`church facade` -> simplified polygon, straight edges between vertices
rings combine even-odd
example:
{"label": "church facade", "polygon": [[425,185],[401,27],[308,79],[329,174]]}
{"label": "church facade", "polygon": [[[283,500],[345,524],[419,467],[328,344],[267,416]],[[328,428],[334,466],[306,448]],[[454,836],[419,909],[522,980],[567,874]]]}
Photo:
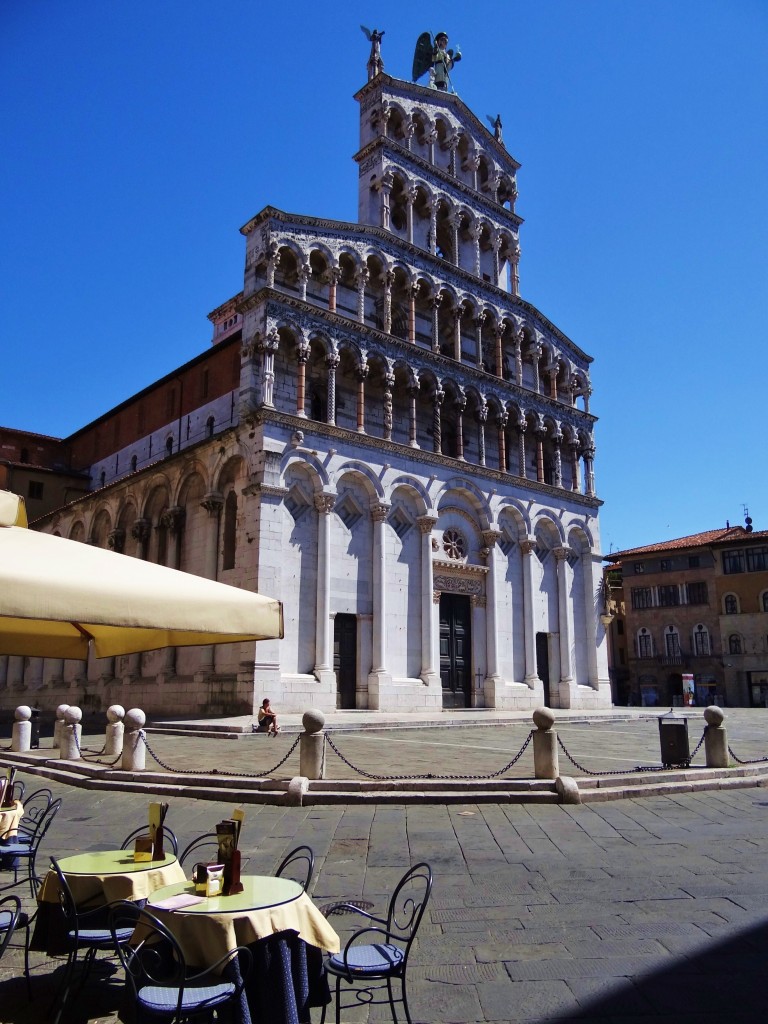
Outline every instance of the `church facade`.
{"label": "church facade", "polygon": [[286,638],[249,645],[172,650],[81,663],[0,658],[0,699],[5,707],[36,696],[43,708],[63,701],[95,708],[117,703],[166,714],[249,714],[266,694],[280,710],[359,708],[404,711],[446,708],[593,708],[610,706],[603,600],[588,356],[520,295],[516,160],[454,94],[391,78],[375,66],[356,97],[360,110],[358,223],[295,216],[268,207],[245,225],[244,287],[210,315],[215,331],[211,349],[65,441],[72,469],[89,471],[94,490],[40,520],[40,528],[259,591],[284,601]]}

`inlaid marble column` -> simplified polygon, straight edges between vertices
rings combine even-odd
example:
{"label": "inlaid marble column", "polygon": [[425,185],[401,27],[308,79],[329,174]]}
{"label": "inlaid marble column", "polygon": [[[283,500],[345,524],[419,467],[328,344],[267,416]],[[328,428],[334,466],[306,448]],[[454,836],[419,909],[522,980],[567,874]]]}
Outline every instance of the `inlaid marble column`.
{"label": "inlaid marble column", "polygon": [[314,673],[319,679],[321,673],[327,673],[333,670],[332,659],[330,622],[331,559],[330,542],[331,530],[330,517],[335,501],[335,496],[324,494],[315,495],[314,503],[318,516],[318,532],[316,586],[316,632]]}
{"label": "inlaid marble column", "polygon": [[562,434],[557,433],[552,437],[554,457],[554,487],[562,488],[563,484],[562,471],[562,459],[561,448],[563,439]]}
{"label": "inlaid marble column", "polygon": [[274,366],[274,357],[279,345],[279,337],[277,330],[273,329],[259,342],[259,350],[262,356],[262,380],[261,384],[262,396],[262,402],[265,406],[274,407],[274,383],[275,379]]}
{"label": "inlaid marble column", "polygon": [[384,410],[383,414],[384,440],[390,441],[392,437],[393,425],[393,404],[392,393],[395,383],[395,375],[391,373],[387,373],[384,377]]}
{"label": "inlaid marble column", "polygon": [[[581,561],[584,592],[584,609],[585,619],[584,628],[587,659],[588,683],[595,690],[600,690],[600,681],[597,652],[598,611],[596,600],[597,590],[596,577],[601,578],[602,571],[600,554],[596,556],[588,549],[581,554]],[[602,623],[599,628],[604,631]]]}
{"label": "inlaid marble column", "polygon": [[523,370],[522,347],[524,336],[522,329],[516,333],[514,341],[515,370],[516,382],[521,388],[523,385]]}
{"label": "inlaid marble column", "polygon": [[311,278],[311,268],[310,264],[305,262],[301,266],[298,271],[299,291],[300,298],[304,301],[306,301],[307,295],[307,288],[308,282]]}
{"label": "inlaid marble column", "polygon": [[481,277],[481,256],[480,247],[481,225],[475,221],[469,228],[469,236],[472,243],[472,269],[476,277]]}
{"label": "inlaid marble column", "polygon": [[392,288],[395,278],[394,272],[388,269],[384,276],[384,332],[391,335],[392,329]]}
{"label": "inlaid marble column", "polygon": [[437,200],[432,200],[429,207],[430,218],[429,250],[432,255],[436,255],[437,251]]}
{"label": "inlaid marble column", "polygon": [[310,346],[307,344],[299,344],[296,351],[297,369],[296,415],[302,418],[307,418],[306,407],[306,369],[310,353]]}
{"label": "inlaid marble column", "polygon": [[387,172],[382,178],[378,185],[380,196],[380,226],[385,230],[389,231],[391,227],[390,199],[393,180],[391,173]]}
{"label": "inlaid marble column", "polygon": [[558,394],[557,379],[559,367],[557,363],[555,363],[549,368],[550,388],[550,398],[556,402],[558,399]]}
{"label": "inlaid marble column", "polygon": [[456,175],[457,167],[456,155],[458,146],[460,140],[458,134],[454,134],[447,140],[449,152],[449,173],[454,176]]}
{"label": "inlaid marble column", "polygon": [[492,241],[493,278],[491,283],[497,288],[500,275],[500,259],[499,257],[502,240],[499,236],[495,236]]}
{"label": "inlaid marble column", "polygon": [[336,312],[337,306],[337,286],[341,276],[341,271],[337,266],[328,270],[327,275],[329,288],[328,299],[328,306],[329,312]]}
{"label": "inlaid marble column", "polygon": [[525,683],[532,688],[540,681],[537,673],[536,656],[536,644],[535,621],[533,603],[534,584],[533,577],[533,561],[535,549],[535,541],[529,539],[521,542],[523,589],[524,619]]}
{"label": "inlaid marble column", "polygon": [[498,378],[503,379],[503,338],[504,330],[502,325],[497,324],[494,330],[495,352],[495,371]]}
{"label": "inlaid marble column", "polygon": [[356,368],[356,375],[358,384],[357,393],[357,433],[365,433],[365,381],[369,373],[369,368],[366,364],[365,366]]}
{"label": "inlaid marble column", "polygon": [[498,450],[499,468],[501,472],[507,472],[506,432],[506,428],[508,420],[508,413],[504,412],[497,416],[498,444]]}
{"label": "inlaid marble column", "polygon": [[486,465],[485,427],[488,415],[488,409],[487,405],[483,405],[477,411],[478,435],[479,463],[482,467]]}
{"label": "inlaid marble column", "polygon": [[466,398],[462,395],[457,401],[456,405],[457,411],[456,427],[457,455],[457,460],[465,461],[464,450],[464,431],[463,427],[464,417],[464,413],[466,406]]}
{"label": "inlaid marble column", "polygon": [[524,479],[527,478],[526,455],[525,435],[527,426],[525,422],[521,422],[517,424],[518,440],[518,476]]}
{"label": "inlaid marble column", "polygon": [[594,465],[595,447],[587,447],[584,452],[585,482],[585,490],[587,495],[594,496],[595,491],[594,480]]}
{"label": "inlaid marble column", "polygon": [[266,284],[268,288],[274,288],[276,271],[280,261],[280,255],[278,251],[271,251],[268,256],[267,260],[266,275]]}
{"label": "inlaid marble column", "polygon": [[435,453],[442,454],[441,411],[441,407],[445,396],[443,389],[437,388],[433,395],[433,450]]}
{"label": "inlaid marble column", "polygon": [[451,256],[451,260],[456,267],[460,266],[459,253],[459,217],[457,213],[453,213],[447,220],[448,225],[451,233],[451,245],[452,249]]}
{"label": "inlaid marble column", "polygon": [[369,277],[369,271],[365,266],[356,273],[355,281],[357,288],[357,318],[360,323],[365,323],[365,292]]}
{"label": "inlaid marble column", "polygon": [[584,404],[585,412],[588,413],[590,412],[590,397],[592,393],[592,388],[588,383],[585,388],[583,393],[584,399]]}
{"label": "inlaid marble column", "polygon": [[386,608],[386,564],[385,525],[390,506],[385,503],[371,505],[371,516],[373,523],[372,597],[373,601],[372,672],[379,674],[386,672],[386,635],[387,631]]}
{"label": "inlaid marble column", "polygon": [[545,483],[544,462],[544,439],[546,435],[546,430],[539,426],[534,432],[536,448],[536,462],[537,482],[541,483]]}
{"label": "inlaid marble column", "polygon": [[496,559],[496,545],[501,536],[500,531],[488,530],[482,533],[483,542],[488,551],[487,557],[488,571],[486,578],[486,681],[495,685],[501,680],[498,665]]}
{"label": "inlaid marble column", "polygon": [[414,206],[418,197],[418,189],[415,187],[410,187],[406,193],[407,232],[407,239],[410,244],[414,244]]}
{"label": "inlaid marble column", "polygon": [[[218,575],[218,561],[220,530],[220,519],[224,501],[222,495],[216,492],[208,492],[201,501],[201,507],[207,512],[208,518],[205,531],[204,566],[203,576],[211,580],[216,580]],[[199,648],[198,672],[205,677],[215,672],[215,645],[207,645]]]}
{"label": "inlaid marble column", "polygon": [[540,379],[540,368],[539,363],[542,352],[542,345],[535,343],[530,346],[529,353],[531,355],[534,380],[533,385],[533,389],[537,394],[540,393],[541,382]]}
{"label": "inlaid marble column", "polygon": [[408,312],[408,341],[412,344],[416,344],[416,299],[419,289],[419,283],[410,285],[408,292],[409,303]]}
{"label": "inlaid marble column", "polygon": [[567,708],[571,706],[570,691],[573,680],[573,674],[571,654],[571,628],[569,614],[569,569],[568,558],[572,552],[566,547],[560,547],[553,550],[557,563],[558,607],[559,629],[560,676],[559,696],[560,707]]}
{"label": "inlaid marble column", "polygon": [[430,303],[432,318],[432,350],[439,353],[439,310],[442,300],[442,294],[431,296]]}
{"label": "inlaid marble column", "polygon": [[579,459],[579,447],[578,443],[571,442],[570,447],[572,484],[570,488],[574,491],[579,492],[580,488]]}
{"label": "inlaid marble column", "polygon": [[413,448],[419,448],[417,437],[417,398],[420,388],[419,384],[413,384],[408,387],[409,403],[409,446]]}
{"label": "inlaid marble column", "polygon": [[330,352],[326,358],[326,364],[328,372],[327,385],[327,407],[326,422],[331,425],[336,425],[336,373],[340,360],[340,356],[335,352]]}
{"label": "inlaid marble column", "polygon": [[511,291],[514,296],[519,296],[519,274],[520,248],[518,245],[513,252],[511,260]]}
{"label": "inlaid marble column", "polygon": [[425,135],[425,141],[428,146],[429,158],[430,163],[434,164],[435,160],[434,147],[438,137],[436,129],[433,129]]}
{"label": "inlaid marble column", "polygon": [[417,523],[421,536],[421,590],[422,624],[422,660],[421,677],[426,683],[436,675],[435,645],[436,641],[433,572],[431,535],[438,518],[428,515],[417,518]]}
{"label": "inlaid marble column", "polygon": [[472,175],[471,187],[476,191],[478,191],[478,179],[477,174],[480,164],[480,157],[476,153],[468,158],[465,165],[466,169],[470,171]]}
{"label": "inlaid marble column", "polygon": [[461,325],[462,313],[461,306],[453,311],[454,354],[454,358],[457,362],[461,362],[462,358],[461,333]]}
{"label": "inlaid marble column", "polygon": [[478,367],[482,367],[482,350],[483,326],[485,319],[485,313],[481,313],[474,319],[475,333],[475,341],[476,345],[475,362]]}

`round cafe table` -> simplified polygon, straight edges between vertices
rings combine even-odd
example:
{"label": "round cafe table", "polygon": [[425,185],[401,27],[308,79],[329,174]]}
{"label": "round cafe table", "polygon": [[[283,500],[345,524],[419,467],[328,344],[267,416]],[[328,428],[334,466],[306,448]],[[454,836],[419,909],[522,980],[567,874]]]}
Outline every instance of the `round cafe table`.
{"label": "round cafe table", "polygon": [[[58,863],[65,876],[77,904],[91,903],[95,904],[126,900],[134,901],[147,900],[156,890],[174,882],[182,882],[185,878],[185,873],[174,854],[167,855],[162,860],[150,861],[134,861],[133,850],[83,852],[82,853],[59,859]],[[38,902],[59,902],[59,884],[55,873],[51,869],[46,877],[38,895]]]}
{"label": "round cafe table", "polygon": [[23,806],[21,802],[17,800],[11,806],[0,809],[0,839],[6,840],[16,836],[18,825],[23,815]]}

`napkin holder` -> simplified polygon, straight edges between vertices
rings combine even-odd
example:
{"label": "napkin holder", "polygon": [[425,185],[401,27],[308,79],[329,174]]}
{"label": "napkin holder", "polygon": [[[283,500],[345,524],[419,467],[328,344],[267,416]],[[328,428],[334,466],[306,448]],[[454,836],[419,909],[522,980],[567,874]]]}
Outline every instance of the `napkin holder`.
{"label": "napkin holder", "polygon": [[136,837],[134,844],[134,862],[151,862],[153,858],[153,840],[149,835]]}

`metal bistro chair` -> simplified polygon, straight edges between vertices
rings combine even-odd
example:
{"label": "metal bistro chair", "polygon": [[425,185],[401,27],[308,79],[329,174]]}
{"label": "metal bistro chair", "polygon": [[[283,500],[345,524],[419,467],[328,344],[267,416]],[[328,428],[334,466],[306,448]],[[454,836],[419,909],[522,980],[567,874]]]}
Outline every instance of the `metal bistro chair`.
{"label": "metal bistro chair", "polygon": [[[409,953],[427,904],[432,886],[432,872],[429,865],[423,862],[411,868],[401,879],[390,900],[387,917],[383,920],[348,902],[338,903],[329,909],[328,916],[335,912],[353,912],[361,915],[374,923],[354,933],[340,953],[331,955],[326,961],[327,971],[336,977],[335,996],[337,1024],[341,1021],[341,1010],[364,1005],[389,1003],[394,1023],[398,1022],[394,1003],[402,1002],[407,1022],[412,1024],[407,1000],[406,975]],[[361,990],[353,1002],[341,1004],[341,981],[350,986],[359,986]],[[399,980],[401,988],[400,998],[395,998],[392,985],[393,979]],[[383,992],[386,998],[376,998],[377,992]],[[360,942],[362,937],[368,937],[369,942]],[[321,1023],[326,1019],[324,1006]]]}
{"label": "metal bistro chair", "polygon": [[[42,788],[33,792],[23,801],[24,807],[24,813],[18,825],[15,841],[29,843],[37,825],[53,801],[53,795],[50,789]],[[14,785],[14,793],[15,799],[23,799],[15,793],[16,788]]]}
{"label": "metal bistro chair", "polygon": [[[133,995],[139,1020],[145,1019],[145,1015],[174,1023],[193,1021],[200,1017],[211,1020],[213,1010],[240,1000],[252,963],[251,954],[246,947],[238,947],[230,951],[215,964],[198,973],[189,974],[183,953],[175,937],[156,917],[132,903],[123,901],[113,905],[110,911],[110,925],[116,950],[125,970],[127,981]],[[121,936],[127,932],[133,936],[130,944],[123,942]]]}
{"label": "metal bistro chair", "polygon": [[289,852],[275,871],[276,877],[287,877],[302,885],[304,892],[308,891],[312,879],[314,868],[314,854],[312,848],[306,845],[302,845]]}
{"label": "metal bistro chair", "polygon": [[[97,953],[103,951],[114,953],[115,938],[110,928],[104,926],[107,910],[104,906],[89,910],[79,910],[65,877],[56,858],[51,857],[51,865],[57,876],[59,886],[61,906],[66,920],[66,938],[68,947],[68,958],[63,977],[54,1001],[54,1006],[58,1005],[57,1020],[61,1018],[70,993],[72,978],[79,951],[83,949],[87,951],[83,960],[83,969],[79,988],[83,985],[89,973]],[[126,928],[118,935],[119,941],[126,942],[131,938],[132,929]]]}
{"label": "metal bistro chair", "polygon": [[205,833],[192,840],[184,849],[178,858],[180,864],[183,868],[188,857],[194,855],[196,861],[199,860],[206,861],[212,857],[215,859],[218,853],[218,836],[214,833]]}
{"label": "metal bistro chair", "polygon": [[[0,889],[8,889],[28,881],[32,898],[36,898],[37,890],[42,881],[36,870],[36,860],[39,847],[46,833],[60,809],[62,802],[60,798],[51,803],[47,809],[38,819],[31,833],[0,845],[0,852],[3,857],[13,861],[14,882],[1,886]],[[27,874],[23,877],[19,878],[20,861],[26,863]]]}
{"label": "metal bistro chair", "polygon": [[[133,830],[124,839],[120,847],[121,850],[127,850],[132,848],[136,839],[142,837],[149,835],[149,830],[147,825]],[[176,835],[167,825],[163,825],[163,834],[164,842],[169,842],[175,856],[178,856],[178,841]]]}
{"label": "metal bistro chair", "polygon": [[24,961],[24,970],[29,1000],[32,996],[29,968],[30,918],[21,908],[21,902],[18,896],[10,895],[0,899],[0,960],[5,952],[15,931],[21,928],[25,928]]}

